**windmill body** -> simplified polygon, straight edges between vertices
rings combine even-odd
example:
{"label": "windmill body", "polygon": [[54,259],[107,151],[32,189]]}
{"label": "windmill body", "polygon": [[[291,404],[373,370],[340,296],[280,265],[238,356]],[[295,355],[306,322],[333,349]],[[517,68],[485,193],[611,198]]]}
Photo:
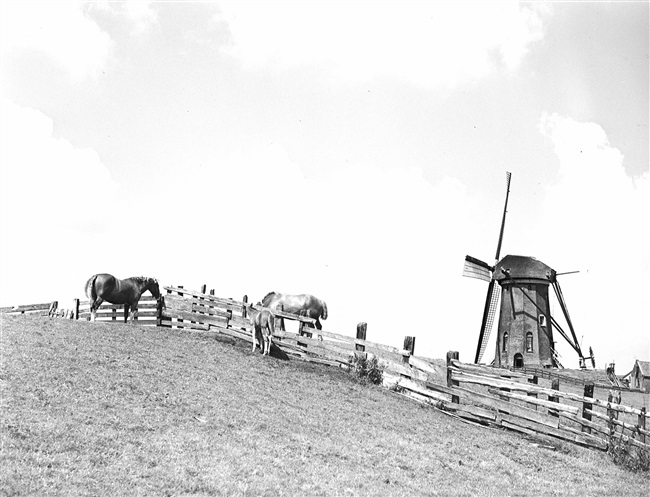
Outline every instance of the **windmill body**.
{"label": "windmill body", "polygon": [[[559,284],[556,271],[533,257],[510,255],[499,258],[503,238],[510,186],[511,175],[508,171],[506,199],[496,253],[494,266],[468,255],[465,259],[463,275],[489,282],[475,358],[475,363],[480,363],[486,348],[494,320],[499,309],[499,316],[494,364],[501,367],[512,367],[519,368],[527,366],[544,367],[562,367],[557,358],[553,336],[554,330],[558,332],[578,354],[581,368],[585,368],[585,360],[575,333]],[[553,289],[570,330],[570,334],[565,332],[550,313],[549,287]],[[594,368],[596,363],[590,347],[590,358]]]}
{"label": "windmill body", "polygon": [[501,287],[501,301],[494,360],[495,366],[520,368],[525,366],[556,367],[549,298],[549,288],[555,277],[555,271],[545,264],[531,257],[507,255],[496,264],[493,278]]}

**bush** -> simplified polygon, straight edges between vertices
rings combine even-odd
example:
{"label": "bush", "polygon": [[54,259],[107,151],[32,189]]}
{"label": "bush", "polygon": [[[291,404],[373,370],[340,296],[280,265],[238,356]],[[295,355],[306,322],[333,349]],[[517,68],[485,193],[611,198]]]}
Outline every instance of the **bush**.
{"label": "bush", "polygon": [[379,365],[377,357],[371,354],[369,359],[368,354],[362,353],[357,353],[352,357],[350,357],[349,362],[350,366],[349,371],[354,374],[361,383],[381,384],[383,381],[383,367]]}
{"label": "bush", "polygon": [[609,441],[608,448],[608,453],[613,460],[615,464],[623,467],[633,472],[646,472],[650,471],[650,451],[634,445],[630,442],[621,438],[612,437]]}

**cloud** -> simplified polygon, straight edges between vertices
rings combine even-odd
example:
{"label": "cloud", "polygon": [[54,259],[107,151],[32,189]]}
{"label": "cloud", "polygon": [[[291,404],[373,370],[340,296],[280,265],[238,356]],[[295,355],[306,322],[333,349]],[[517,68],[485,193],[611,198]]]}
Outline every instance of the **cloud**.
{"label": "cloud", "polygon": [[113,44],[108,34],[101,30],[82,8],[83,2],[7,2],[3,5],[2,34],[2,49],[5,54],[16,49],[28,49],[40,51],[67,69],[74,80],[82,80],[88,77],[96,77],[107,62]]}
{"label": "cloud", "polygon": [[330,77],[344,81],[366,80],[375,77],[389,77],[403,82],[427,87],[438,86],[453,86],[460,82],[483,77],[496,70],[499,65],[514,70],[528,52],[531,45],[543,38],[542,16],[545,10],[538,6],[520,5],[516,2],[482,3],[384,3],[350,2],[335,5],[330,2],[281,3],[223,2],[220,18],[228,23],[233,42],[228,51],[250,69],[325,66]]}
{"label": "cloud", "polygon": [[[102,244],[97,238],[113,229],[111,214],[118,219],[123,219],[121,209],[115,203],[118,187],[94,150],[76,148],[64,139],[53,136],[53,120],[33,109],[20,107],[8,100],[1,100],[0,126],[2,146],[0,150],[0,223],[6,242],[2,246],[2,281],[11,281],[13,285],[2,285],[0,299],[16,303],[13,299],[22,294],[43,302],[52,296],[43,294],[43,289],[34,288],[33,275],[58,277],[64,287],[70,280],[66,273],[73,273],[98,251],[95,247]],[[27,273],[33,277],[24,278]]]}
{"label": "cloud", "polygon": [[[579,337],[584,336],[584,346],[593,345],[600,367],[614,358],[636,356],[647,360],[649,347],[647,330],[650,329],[647,308],[649,299],[648,230],[648,172],[636,178],[627,177],[623,166],[624,156],[608,142],[605,131],[596,123],[582,123],[565,116],[544,114],[540,121],[540,131],[552,144],[558,159],[559,171],[556,182],[547,188],[542,225],[548,227],[548,236],[552,243],[545,243],[544,259],[548,259],[558,271],[581,270],[579,274],[559,278]],[[631,363],[622,366],[631,368]]]}

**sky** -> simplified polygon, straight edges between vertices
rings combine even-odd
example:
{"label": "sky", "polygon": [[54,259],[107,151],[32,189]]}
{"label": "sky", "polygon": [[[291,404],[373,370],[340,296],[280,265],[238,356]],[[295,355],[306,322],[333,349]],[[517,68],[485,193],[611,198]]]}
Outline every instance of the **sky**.
{"label": "sky", "polygon": [[[533,256],[560,272],[580,271],[558,277],[577,336],[586,352],[592,346],[599,369],[614,361],[618,375],[631,371],[635,359],[649,360],[649,61],[649,4],[645,2],[491,2],[12,2],[0,3],[1,92],[0,99],[0,306],[59,301],[59,307],[70,307],[74,298],[85,299],[83,285],[92,274],[106,272],[121,278],[139,275],[154,276],[164,285],[214,289],[217,296],[260,301],[268,291],[314,294],[328,304],[326,330],[353,335],[359,322],[368,322],[368,340],[401,347],[405,336],[416,336],[415,354],[438,359],[455,349],[466,362],[473,361],[488,284],[461,276],[466,253],[493,264],[506,191],[506,171],[513,173],[502,254]],[[559,358],[566,367],[578,367],[578,357],[557,334]],[[552,300],[552,312],[566,330],[559,305]],[[489,345],[485,359],[493,358],[494,345]]]}

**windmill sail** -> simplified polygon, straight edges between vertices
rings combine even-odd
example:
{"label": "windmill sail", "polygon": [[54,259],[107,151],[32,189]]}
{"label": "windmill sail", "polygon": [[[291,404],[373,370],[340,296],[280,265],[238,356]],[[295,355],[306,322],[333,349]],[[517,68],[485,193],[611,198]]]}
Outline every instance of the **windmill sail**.
{"label": "windmill sail", "polygon": [[484,311],[475,360],[477,364],[480,362],[487,346],[487,345],[493,324],[499,300],[499,290],[495,291],[495,280],[490,280],[485,304]]}
{"label": "windmill sail", "polygon": [[510,190],[511,174],[510,172],[506,172],[507,180],[507,190],[504,208],[499,238],[495,257],[495,261],[498,261],[500,257],[500,253],[501,249],[505,226],[505,222],[506,218],[509,195]]}
{"label": "windmill sail", "polygon": [[490,282],[492,276],[492,272],[493,268],[486,263],[480,260],[467,255],[465,261],[463,272],[463,276],[475,278]]}

